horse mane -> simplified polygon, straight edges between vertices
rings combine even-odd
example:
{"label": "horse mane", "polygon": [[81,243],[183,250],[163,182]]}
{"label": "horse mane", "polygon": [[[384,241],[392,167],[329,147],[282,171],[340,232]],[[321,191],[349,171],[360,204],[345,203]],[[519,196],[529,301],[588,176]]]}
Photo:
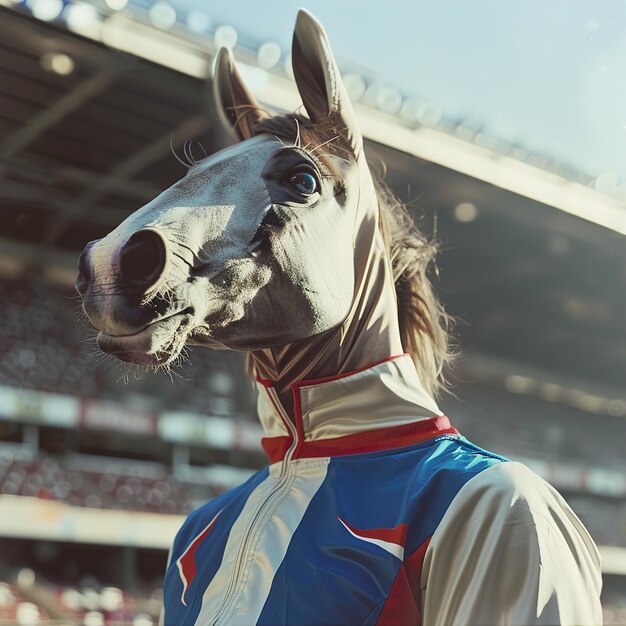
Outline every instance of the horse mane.
{"label": "horse mane", "polygon": [[391,262],[397,300],[398,316],[401,339],[404,350],[411,355],[421,380],[428,391],[436,396],[445,383],[444,370],[451,365],[455,355],[451,340],[453,321],[434,292],[429,275],[431,270],[437,271],[435,263],[438,246],[436,241],[430,240],[418,230],[406,207],[382,181],[374,179],[380,210],[380,226]]}
{"label": "horse mane", "polygon": [[[375,177],[374,182],[380,209],[380,227],[391,263],[396,292],[400,334],[404,350],[411,355],[421,380],[427,390],[433,395],[438,395],[445,383],[443,372],[454,358],[450,335],[453,320],[446,312],[433,290],[429,275],[432,268],[436,270],[435,259],[438,248],[436,241],[430,240],[418,230],[406,207],[381,180]],[[355,156],[337,117],[332,115],[323,120],[314,122],[297,113],[275,116],[265,116],[253,127],[253,134],[269,133],[286,142],[297,145],[311,153],[329,169],[335,170],[327,157],[332,156],[354,161]],[[237,109],[237,121],[244,119],[251,111],[251,106],[245,106]],[[251,359],[246,367],[250,371]]]}

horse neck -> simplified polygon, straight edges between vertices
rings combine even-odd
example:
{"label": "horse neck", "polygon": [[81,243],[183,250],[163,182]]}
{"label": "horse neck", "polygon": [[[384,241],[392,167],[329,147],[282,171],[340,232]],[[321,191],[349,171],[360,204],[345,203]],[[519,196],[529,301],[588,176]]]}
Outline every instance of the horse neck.
{"label": "horse neck", "polygon": [[341,326],[318,335],[277,348],[260,350],[252,353],[257,374],[274,382],[274,386],[287,413],[293,416],[293,401],[291,387],[296,382],[333,376],[356,370],[403,352],[399,329],[396,296],[391,267],[378,223],[378,209],[376,197],[373,193],[369,202],[377,204],[369,207],[355,246],[355,298],[349,314]]}

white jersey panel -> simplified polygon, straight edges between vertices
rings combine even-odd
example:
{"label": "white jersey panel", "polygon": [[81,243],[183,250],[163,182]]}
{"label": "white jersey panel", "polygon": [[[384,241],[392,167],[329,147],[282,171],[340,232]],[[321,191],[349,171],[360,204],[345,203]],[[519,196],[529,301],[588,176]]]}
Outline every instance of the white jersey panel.
{"label": "white jersey panel", "polygon": [[326,477],[329,457],[291,461],[285,468],[282,462],[271,465],[269,477],[252,492],[241,513],[231,529],[221,565],[203,596],[202,607],[195,624],[199,626],[222,624],[248,626],[255,623],[260,615],[269,593],[274,577],[284,558],[293,534],[299,525],[310,503]]}
{"label": "white jersey panel", "polygon": [[483,471],[467,483],[455,497],[431,540],[426,553],[422,572],[423,626],[470,626],[486,624],[505,624],[509,626],[551,625],[601,625],[602,613],[599,600],[601,585],[600,556],[587,531],[560,494],[525,466],[512,461],[495,465]]}

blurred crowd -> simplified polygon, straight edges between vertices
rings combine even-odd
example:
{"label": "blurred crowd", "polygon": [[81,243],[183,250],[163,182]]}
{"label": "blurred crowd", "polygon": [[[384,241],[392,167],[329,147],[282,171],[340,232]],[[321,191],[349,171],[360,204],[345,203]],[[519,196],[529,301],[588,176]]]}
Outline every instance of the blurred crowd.
{"label": "blurred crowd", "polygon": [[157,623],[161,604],[161,591],[157,590],[149,594],[132,594],[113,586],[101,586],[96,580],[90,580],[78,588],[60,584],[53,584],[43,580],[27,567],[18,572],[13,583],[0,583],[0,625],[35,626],[39,624],[66,626],[78,625],[87,626],[153,626]]}
{"label": "blurred crowd", "polygon": [[89,460],[82,462],[80,454],[73,456],[70,468],[66,459],[43,453],[33,458],[26,458],[22,455],[9,449],[0,449],[0,494],[28,496],[65,502],[70,505],[94,508],[119,509],[178,514],[187,514],[225,490],[223,486],[213,484],[193,485],[180,482],[164,465],[136,462],[131,475],[125,465],[115,463],[114,458],[97,470]]}

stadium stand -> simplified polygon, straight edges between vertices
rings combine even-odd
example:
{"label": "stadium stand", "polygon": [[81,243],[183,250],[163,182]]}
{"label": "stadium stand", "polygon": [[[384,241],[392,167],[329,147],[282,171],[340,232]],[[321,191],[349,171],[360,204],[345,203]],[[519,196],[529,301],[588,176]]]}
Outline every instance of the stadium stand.
{"label": "stadium stand", "polygon": [[28,496],[65,502],[73,506],[158,512],[182,514],[190,512],[225,490],[216,485],[195,486],[181,483],[163,467],[146,472],[160,474],[157,478],[123,474],[111,463],[108,472],[98,472],[78,469],[75,462],[72,470],[62,466],[63,461],[49,455],[41,455],[29,463],[15,459],[8,464],[4,454],[0,459],[0,494]]}
{"label": "stadium stand", "polygon": [[64,305],[61,294],[45,289],[42,294],[31,284],[22,282],[2,280],[0,284],[0,302],[1,334],[4,344],[0,362],[0,379],[14,385],[44,390],[51,390],[88,396],[95,395],[100,389],[101,383],[96,360],[90,357],[86,346],[82,348],[82,339],[78,334],[75,319],[71,314],[72,308]]}
{"label": "stadium stand", "polygon": [[16,585],[12,585],[5,583],[0,583],[0,624],[19,624],[20,626],[30,624],[37,624],[48,620],[49,616],[39,607],[35,604],[26,600],[26,599],[19,591]]}
{"label": "stadium stand", "polygon": [[[215,352],[199,349],[194,351],[194,358],[173,373],[173,378],[183,378],[185,385],[163,384],[171,381],[163,372],[154,376],[140,368],[125,368],[113,359],[100,362],[93,335],[86,323],[80,321],[80,306],[72,289],[58,289],[36,280],[29,281],[0,279],[0,333],[3,343],[0,359],[0,384],[77,395],[82,397],[119,398],[124,395],[143,394],[142,403],[149,406],[151,394],[158,393],[158,406],[215,414],[251,416],[255,399],[251,384],[240,384],[241,359],[232,354],[215,356]],[[118,383],[131,378],[133,384],[126,389]]]}
{"label": "stadium stand", "polygon": [[[473,383],[463,386],[463,402],[457,402],[454,397],[444,398],[442,402],[467,437],[487,448],[498,449],[502,454],[546,461],[574,462],[591,467],[604,467],[626,471],[626,458],[622,452],[622,443],[626,434],[626,424],[609,415],[600,415],[587,412],[569,406],[563,402],[549,402],[533,395],[510,392],[500,386]],[[589,437],[590,429],[593,429],[594,437]]]}
{"label": "stadium stand", "polygon": [[99,585],[98,581],[92,580],[79,587],[51,583],[43,580],[28,568],[23,568],[15,575],[16,584],[0,583],[0,625],[35,626],[39,624],[66,626],[78,625],[87,626],[153,626],[157,621],[160,608],[160,590],[147,594],[131,594],[116,587]]}

